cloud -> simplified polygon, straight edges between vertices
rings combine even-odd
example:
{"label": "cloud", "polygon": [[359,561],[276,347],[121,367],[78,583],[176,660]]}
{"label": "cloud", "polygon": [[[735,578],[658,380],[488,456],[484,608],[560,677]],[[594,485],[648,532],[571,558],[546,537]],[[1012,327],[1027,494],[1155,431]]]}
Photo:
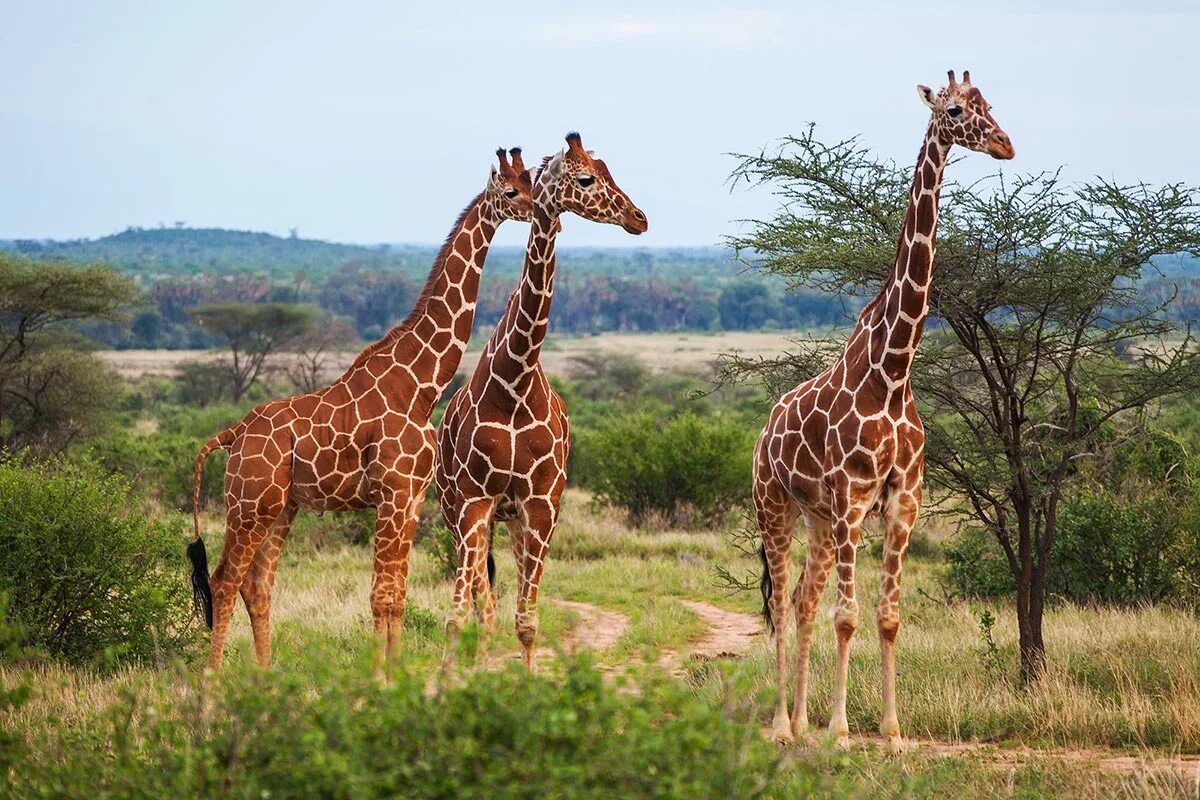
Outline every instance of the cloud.
{"label": "cloud", "polygon": [[782,21],[778,13],[762,10],[716,10],[696,12],[682,12],[676,16],[612,15],[580,15],[540,22],[524,28],[524,39],[527,44],[573,49],[595,43],[632,43],[643,42],[689,44],[721,48],[737,49],[760,45],[770,40],[779,33]]}

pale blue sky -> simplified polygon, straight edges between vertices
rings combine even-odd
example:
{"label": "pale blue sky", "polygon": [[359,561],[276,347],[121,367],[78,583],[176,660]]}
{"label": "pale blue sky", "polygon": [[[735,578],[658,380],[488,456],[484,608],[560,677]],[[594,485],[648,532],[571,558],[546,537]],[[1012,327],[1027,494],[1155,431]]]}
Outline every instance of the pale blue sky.
{"label": "pale blue sky", "polygon": [[[353,242],[433,242],[442,239],[461,206],[482,186],[494,147],[521,144],[531,159],[558,148],[566,131],[577,128],[651,220],[651,232],[637,240],[614,228],[570,220],[561,244],[664,245],[717,243],[739,218],[767,214],[775,205],[767,192],[728,191],[729,151],[751,151],[814,120],[829,138],[861,133],[866,144],[906,164],[915,157],[927,117],[913,84],[941,85],[946,68],[969,68],[1016,145],[1017,159],[1004,168],[1024,172],[1066,165],[1069,178],[1200,182],[1200,2],[1053,2],[675,3],[636,0],[585,5],[561,2],[404,3],[386,2],[7,2],[0,6],[0,238],[100,236],[133,225],[171,223],[253,229]],[[979,154],[952,168],[959,180],[988,173],[998,164]],[[523,226],[508,225],[499,239],[509,245],[524,242]]]}

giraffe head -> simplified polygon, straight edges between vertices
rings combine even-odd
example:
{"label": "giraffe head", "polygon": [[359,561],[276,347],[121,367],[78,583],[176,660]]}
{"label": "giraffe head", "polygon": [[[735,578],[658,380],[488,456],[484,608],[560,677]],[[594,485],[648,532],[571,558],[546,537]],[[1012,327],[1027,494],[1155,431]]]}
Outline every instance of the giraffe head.
{"label": "giraffe head", "polygon": [[952,69],[948,74],[948,85],[935,94],[928,86],[917,85],[918,93],[923,101],[933,112],[933,122],[940,132],[942,140],[952,145],[957,144],[978,152],[985,152],[997,159],[1012,159],[1015,153],[1011,140],[991,115],[991,107],[983,97],[980,91],[972,85],[969,71],[964,71],[961,84],[957,80]]}
{"label": "giraffe head", "polygon": [[648,221],[645,214],[636,206],[614,180],[605,163],[583,148],[579,134],[573,132],[566,136],[567,147],[559,153],[547,158],[537,174],[535,196],[537,202],[545,204],[554,213],[568,211],[591,221],[619,225],[628,233],[638,235],[648,230]]}
{"label": "giraffe head", "polygon": [[511,148],[507,154],[502,147],[495,151],[499,161],[499,167],[492,165],[485,195],[498,220],[506,220],[531,221],[533,205],[532,192],[532,182],[529,171],[524,166],[520,148]]}

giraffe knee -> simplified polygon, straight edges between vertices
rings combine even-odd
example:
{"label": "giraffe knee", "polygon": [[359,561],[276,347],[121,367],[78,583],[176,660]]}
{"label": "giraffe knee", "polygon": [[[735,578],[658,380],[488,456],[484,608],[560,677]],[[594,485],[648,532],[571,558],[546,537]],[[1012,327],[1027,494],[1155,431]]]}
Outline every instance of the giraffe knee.
{"label": "giraffe knee", "polygon": [[899,608],[888,606],[879,608],[877,616],[877,627],[881,641],[889,643],[894,643],[897,637],[900,621]]}
{"label": "giraffe knee", "polygon": [[839,639],[843,641],[848,640],[854,633],[858,626],[858,609],[855,607],[842,607],[837,609],[835,613],[834,626]]}
{"label": "giraffe knee", "polygon": [[373,617],[379,619],[390,616],[395,605],[393,593],[391,591],[373,590],[370,599],[370,605]]}
{"label": "giraffe knee", "polygon": [[524,615],[518,617],[516,621],[516,630],[517,636],[522,645],[526,647],[531,647],[537,635],[539,624],[537,615]]}

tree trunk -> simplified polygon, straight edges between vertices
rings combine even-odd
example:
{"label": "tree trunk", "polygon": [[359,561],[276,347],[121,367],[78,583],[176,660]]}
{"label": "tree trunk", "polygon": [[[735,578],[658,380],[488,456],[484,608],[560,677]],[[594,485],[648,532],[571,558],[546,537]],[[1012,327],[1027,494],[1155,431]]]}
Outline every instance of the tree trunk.
{"label": "tree trunk", "polygon": [[1035,562],[1033,540],[1034,506],[1019,496],[1014,503],[1014,509],[1018,522],[1017,570],[1013,574],[1017,589],[1017,615],[1019,635],[1019,649],[1020,677],[1022,685],[1027,687],[1036,683],[1042,676],[1045,666],[1045,647],[1042,628],[1045,594],[1045,570],[1047,557],[1038,557]]}
{"label": "tree trunk", "polygon": [[1043,619],[1045,592],[1044,572],[1040,569],[1033,569],[1028,586],[1018,586],[1018,598],[1017,609],[1019,632],[1020,660],[1020,676],[1022,685],[1028,687],[1038,682],[1044,674],[1046,662],[1046,654],[1043,633]]}

